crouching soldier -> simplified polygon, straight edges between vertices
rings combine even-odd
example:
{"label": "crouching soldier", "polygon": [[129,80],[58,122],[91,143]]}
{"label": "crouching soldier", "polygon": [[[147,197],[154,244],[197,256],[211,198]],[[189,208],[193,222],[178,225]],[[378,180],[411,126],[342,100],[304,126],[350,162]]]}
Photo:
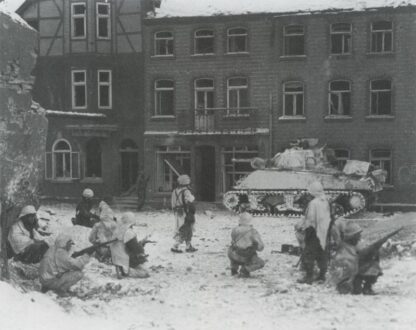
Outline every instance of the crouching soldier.
{"label": "crouching soldier", "polygon": [[[117,226],[116,222],[114,220],[114,216],[110,208],[107,212],[101,212],[100,221],[94,225],[90,233],[89,237],[89,241],[94,245],[110,241]],[[95,257],[101,262],[105,262],[110,260],[111,256],[110,249],[108,246],[104,246],[98,248],[95,253]]]}
{"label": "crouching soldier", "polygon": [[110,245],[112,262],[115,265],[118,279],[128,276],[138,278],[145,278],[149,277],[149,273],[144,269],[142,268],[142,264],[147,261],[146,256],[144,253],[144,245],[148,242],[146,238],[138,242],[136,233],[131,229],[135,225],[135,221],[133,213],[129,212],[122,215],[120,223],[117,227],[113,236],[113,238],[118,240]]}
{"label": "crouching soldier", "polygon": [[345,221],[337,221],[332,229],[331,236],[335,246],[336,252],[333,260],[331,263],[331,277],[332,281],[336,286],[339,293],[346,294],[344,293],[358,294],[362,293],[367,295],[371,295],[375,294],[372,287],[376,282],[378,278],[382,273],[379,261],[379,253],[378,249],[381,244],[377,242],[369,246],[365,247],[365,243],[361,241],[361,234],[362,230],[358,225]]}
{"label": "crouching soldier", "polygon": [[240,277],[249,277],[251,272],[263,268],[266,263],[257,255],[257,251],[261,251],[264,249],[264,245],[258,231],[251,226],[251,215],[246,212],[240,213],[239,225],[232,230],[231,235],[232,242],[228,250],[228,256],[230,260],[231,270],[231,275],[237,275],[239,271]]}
{"label": "crouching soldier", "polygon": [[37,230],[38,228],[38,223],[35,206],[29,205],[24,207],[23,207],[18,218],[20,220],[12,226],[8,235],[8,239],[10,246],[9,256],[11,257],[14,255],[15,260],[28,264],[32,264],[39,263],[49,247],[47,243],[43,239]]}
{"label": "crouching soldier", "polygon": [[83,274],[82,270],[89,260],[89,256],[85,254],[77,258],[72,258],[70,254],[71,247],[74,243],[70,236],[66,234],[59,234],[55,241],[54,246],[49,249],[42,260],[39,267],[40,282],[42,286],[42,292],[47,292],[49,289],[61,296],[68,296],[70,287],[75,284],[83,278]]}
{"label": "crouching soldier", "polygon": [[82,192],[82,199],[79,203],[76,208],[76,213],[75,218],[72,219],[73,224],[92,228],[94,224],[99,221],[99,216],[92,212],[93,206],[93,202],[92,198],[94,197],[94,191],[88,188]]}

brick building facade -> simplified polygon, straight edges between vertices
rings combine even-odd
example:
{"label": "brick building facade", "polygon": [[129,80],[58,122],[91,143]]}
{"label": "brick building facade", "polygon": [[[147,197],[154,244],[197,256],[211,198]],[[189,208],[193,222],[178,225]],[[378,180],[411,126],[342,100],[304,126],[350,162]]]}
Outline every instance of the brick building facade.
{"label": "brick building facade", "polygon": [[160,17],[144,19],[145,103],[145,137],[146,171],[153,174],[150,186],[152,200],[168,202],[168,195],[177,173],[186,172],[191,174],[199,200],[219,200],[222,194],[244,173],[251,169],[246,159],[255,156],[268,157],[284,149],[293,140],[300,138],[316,138],[334,149],[340,162],[349,159],[367,160],[388,171],[388,183],[380,199],[408,201],[415,198],[416,138],[415,90],[415,8],[383,8],[369,11],[269,14],[256,14],[195,17]]}

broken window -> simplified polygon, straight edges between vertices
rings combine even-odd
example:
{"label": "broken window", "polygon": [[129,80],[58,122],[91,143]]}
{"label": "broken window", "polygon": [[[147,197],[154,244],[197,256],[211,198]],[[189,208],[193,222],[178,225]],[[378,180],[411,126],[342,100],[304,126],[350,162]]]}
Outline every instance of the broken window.
{"label": "broken window", "polygon": [[85,177],[92,178],[102,178],[102,156],[101,146],[98,139],[92,139],[87,142],[86,146],[85,167]]}
{"label": "broken window", "polygon": [[233,186],[237,184],[238,180],[244,177],[248,174],[254,170],[251,166],[251,159],[258,156],[258,148],[255,146],[242,146],[240,147],[225,147],[222,149],[223,165],[222,171],[223,181],[223,192],[230,190]]}
{"label": "broken window", "polygon": [[344,167],[346,163],[350,158],[350,151],[347,149],[332,149],[334,150],[335,162],[336,167],[340,170],[342,170]]}
{"label": "broken window", "polygon": [[248,79],[244,77],[234,77],[227,80],[227,115],[241,115],[248,114],[249,112],[248,81]]}
{"label": "broken window", "polygon": [[157,148],[156,152],[157,160],[156,168],[157,186],[157,190],[160,192],[171,192],[176,186],[177,179],[179,175],[184,174],[191,175],[191,153],[189,147],[179,146],[163,146]]}
{"label": "broken window", "polygon": [[371,110],[371,115],[391,115],[392,93],[391,84],[391,80],[375,80],[370,82],[371,106],[370,104]]}
{"label": "broken window", "polygon": [[86,37],[86,3],[72,3],[71,6],[71,18],[72,16],[71,25],[71,32],[72,38],[77,39],[81,39]]}
{"label": "broken window", "polygon": [[392,21],[378,21],[372,23],[371,28],[371,52],[380,53],[389,52],[393,52],[393,36]]}
{"label": "broken window", "polygon": [[382,169],[386,171],[387,172],[386,183],[388,184],[392,184],[392,154],[391,150],[387,149],[374,149],[370,151],[370,163],[374,165],[377,169]]}
{"label": "broken window", "polygon": [[174,82],[171,80],[157,80],[155,83],[154,98],[155,96],[155,111],[154,116],[174,116]]}
{"label": "broken window", "polygon": [[111,108],[112,106],[112,71],[110,70],[98,70],[98,102],[99,108]]}
{"label": "broken window", "polygon": [[97,3],[96,12],[97,35],[97,38],[102,39],[109,39],[111,35],[110,31],[111,23],[110,15],[111,11],[111,8],[109,3]]}
{"label": "broken window", "polygon": [[304,35],[304,27],[301,25],[290,25],[284,27],[284,56],[292,56],[305,55],[305,51],[304,42],[305,42]]}
{"label": "broken window", "polygon": [[230,53],[235,53],[248,52],[248,34],[247,29],[243,28],[231,28],[227,30],[227,37],[228,41],[227,46],[227,52]]}
{"label": "broken window", "polygon": [[195,32],[194,39],[194,53],[197,54],[213,54],[214,52],[214,32],[211,30],[199,30]]}
{"label": "broken window", "polygon": [[74,109],[79,108],[86,108],[87,104],[87,94],[86,90],[87,86],[86,81],[86,71],[84,70],[73,70],[72,73],[72,106]]}
{"label": "broken window", "polygon": [[329,83],[329,114],[332,115],[348,116],[351,115],[351,89],[349,81],[333,81]]}
{"label": "broken window", "polygon": [[348,23],[337,23],[335,24],[331,24],[330,30],[331,38],[331,54],[338,54],[340,55],[345,54],[349,54],[351,51],[351,39],[352,25]]}
{"label": "broken window", "polygon": [[154,35],[154,54],[158,56],[170,56],[174,54],[173,42],[174,42],[173,34],[171,32],[163,31],[161,32],[156,32]]}
{"label": "broken window", "polygon": [[304,116],[304,90],[303,83],[299,82],[286,82],[283,86],[283,92],[284,96],[283,98],[284,106],[283,104],[284,112],[284,116]]}

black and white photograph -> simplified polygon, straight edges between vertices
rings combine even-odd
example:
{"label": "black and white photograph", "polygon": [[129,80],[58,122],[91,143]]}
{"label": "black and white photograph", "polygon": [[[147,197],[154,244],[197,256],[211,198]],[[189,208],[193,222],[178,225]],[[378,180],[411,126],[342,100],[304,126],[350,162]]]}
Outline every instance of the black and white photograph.
{"label": "black and white photograph", "polygon": [[416,0],[0,0],[0,330],[412,330],[416,323]]}

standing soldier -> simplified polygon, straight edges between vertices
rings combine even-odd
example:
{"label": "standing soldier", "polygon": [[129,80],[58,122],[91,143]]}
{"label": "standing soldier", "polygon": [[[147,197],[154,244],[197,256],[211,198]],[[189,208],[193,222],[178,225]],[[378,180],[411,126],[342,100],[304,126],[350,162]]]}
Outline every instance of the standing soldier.
{"label": "standing soldier", "polygon": [[189,175],[180,175],[177,180],[178,186],[177,188],[173,190],[171,198],[171,205],[174,213],[175,221],[175,229],[174,238],[175,242],[171,250],[173,253],[181,253],[183,252],[179,247],[180,244],[185,241],[186,245],[186,252],[194,252],[198,250],[192,246],[191,242],[195,219],[194,215],[195,211],[194,203],[195,199],[190,189],[191,181]]}
{"label": "standing soldier", "polygon": [[327,268],[326,248],[328,231],[331,221],[330,210],[330,206],[321,183],[317,181],[310,185],[308,191],[314,198],[309,204],[305,212],[305,216],[301,225],[300,228],[304,233],[304,248],[302,258],[302,266],[306,273],[304,278],[298,280],[298,283],[312,284],[314,267],[316,261],[320,270],[318,280],[324,281]]}

